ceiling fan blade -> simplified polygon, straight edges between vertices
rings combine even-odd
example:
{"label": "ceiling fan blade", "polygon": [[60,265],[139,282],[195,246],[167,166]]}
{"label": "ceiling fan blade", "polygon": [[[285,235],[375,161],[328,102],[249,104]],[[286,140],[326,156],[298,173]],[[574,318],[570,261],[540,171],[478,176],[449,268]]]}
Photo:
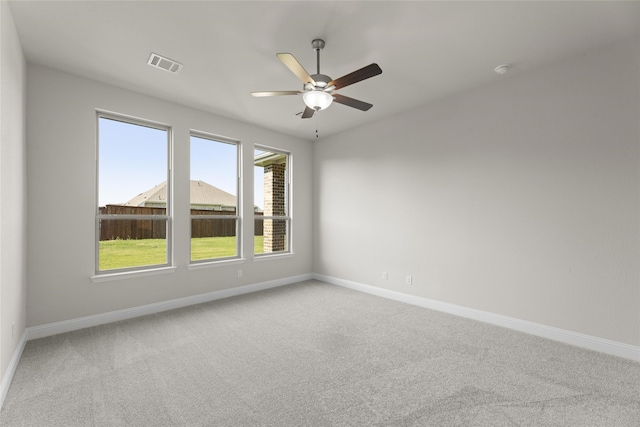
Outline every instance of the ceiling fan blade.
{"label": "ceiling fan blade", "polygon": [[332,81],[327,84],[327,87],[334,86],[336,90],[358,82],[372,77],[381,74],[382,72],[381,68],[375,63],[371,64],[353,72]]}
{"label": "ceiling fan blade", "polygon": [[300,91],[262,91],[260,92],[252,92],[251,95],[255,97],[267,97],[271,96],[290,95],[295,95],[303,93]]}
{"label": "ceiling fan blade", "polygon": [[316,83],[307,72],[303,67],[292,54],[288,53],[277,53],[278,58],[305,84],[310,84],[314,86],[316,85]]}
{"label": "ceiling fan blade", "polygon": [[348,97],[338,94],[333,94],[334,100],[335,102],[355,108],[363,111],[367,111],[374,105],[352,98]]}
{"label": "ceiling fan blade", "polygon": [[303,119],[307,118],[311,118],[314,115],[315,111],[314,109],[307,107],[305,107],[305,109],[301,117]]}

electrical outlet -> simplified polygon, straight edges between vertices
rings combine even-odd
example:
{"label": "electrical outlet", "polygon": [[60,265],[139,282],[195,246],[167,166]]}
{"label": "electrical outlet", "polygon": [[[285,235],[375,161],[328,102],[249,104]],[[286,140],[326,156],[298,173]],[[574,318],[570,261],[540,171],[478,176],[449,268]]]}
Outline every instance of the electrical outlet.
{"label": "electrical outlet", "polygon": [[243,272],[242,270],[238,270],[237,274],[237,278],[238,276],[239,278],[243,276]]}
{"label": "electrical outlet", "polygon": [[382,279],[384,280],[388,280],[388,274],[387,272],[383,272],[382,275]]}
{"label": "electrical outlet", "polygon": [[412,281],[412,277],[411,275],[407,275],[406,278],[406,284],[411,285],[412,285],[413,279]]}

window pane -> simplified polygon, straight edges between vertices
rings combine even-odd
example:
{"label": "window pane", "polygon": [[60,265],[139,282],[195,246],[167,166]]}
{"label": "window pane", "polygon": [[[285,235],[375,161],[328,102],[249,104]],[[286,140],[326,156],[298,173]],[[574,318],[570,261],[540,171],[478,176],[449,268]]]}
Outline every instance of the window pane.
{"label": "window pane", "polygon": [[254,249],[254,254],[270,253],[288,251],[288,220],[272,219],[264,220],[256,216],[255,222]]}
{"label": "window pane", "polygon": [[236,219],[215,219],[192,219],[191,231],[192,235],[191,242],[191,260],[195,261],[209,259],[229,257],[237,256]]}
{"label": "window pane", "polygon": [[[288,233],[289,220],[285,217],[289,217],[289,154],[271,151],[257,148],[254,152],[254,211],[255,217],[254,254],[289,251]],[[274,217],[284,217],[281,219],[262,219],[261,216]]]}
{"label": "window pane", "polygon": [[166,220],[138,219],[100,219],[100,241],[115,240],[133,240],[156,239],[166,239]]}
{"label": "window pane", "polygon": [[264,226],[264,220],[260,217],[264,214],[261,212],[255,212],[254,229],[254,254],[260,254],[264,253],[264,232],[263,234]]}
{"label": "window pane", "polygon": [[192,220],[191,260],[195,261],[218,258],[238,256],[237,242],[238,238],[237,219],[201,219],[192,217],[211,215],[237,215],[238,175],[238,151],[237,144],[219,141],[192,135],[190,139],[191,151],[190,184],[190,205]]}
{"label": "window pane", "polygon": [[166,242],[167,220],[163,219],[155,220],[133,220],[103,219],[99,221],[100,230],[99,253],[99,270],[110,270],[146,266],[167,264],[167,246]]}
{"label": "window pane", "polygon": [[[167,228],[168,222],[166,218],[150,220],[149,216],[168,215],[167,208],[170,195],[168,188],[168,130],[141,125],[99,116],[98,121],[98,248],[98,271],[168,264]],[[116,216],[145,216],[145,219],[125,218],[104,218],[103,215]]]}
{"label": "window pane", "polygon": [[[168,173],[168,161],[167,157],[168,131],[100,117],[99,122],[99,207],[105,207],[111,205],[139,207],[158,207],[167,208],[167,191],[166,184]],[[143,213],[133,210],[131,214]]]}

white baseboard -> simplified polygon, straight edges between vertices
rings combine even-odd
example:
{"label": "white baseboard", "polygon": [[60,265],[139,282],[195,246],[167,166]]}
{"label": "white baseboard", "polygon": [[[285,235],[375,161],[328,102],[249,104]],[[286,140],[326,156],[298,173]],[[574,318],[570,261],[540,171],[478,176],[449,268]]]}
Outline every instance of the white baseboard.
{"label": "white baseboard", "polygon": [[314,273],[313,278],[324,282],[394,300],[447,313],[519,331],[600,352],[640,362],[640,347],[579,333],[519,319],[425,298],[351,281]]}
{"label": "white baseboard", "polygon": [[27,332],[25,331],[22,335],[19,342],[17,347],[14,352],[7,369],[0,383],[0,409],[3,407],[4,401],[9,389],[11,383],[18,365],[26,344],[27,340]]}
{"label": "white baseboard", "polygon": [[312,279],[311,273],[279,279],[201,294],[166,301],[84,317],[27,328],[26,335],[28,340],[40,338],[90,327],[133,318],[197,304],[268,289]]}

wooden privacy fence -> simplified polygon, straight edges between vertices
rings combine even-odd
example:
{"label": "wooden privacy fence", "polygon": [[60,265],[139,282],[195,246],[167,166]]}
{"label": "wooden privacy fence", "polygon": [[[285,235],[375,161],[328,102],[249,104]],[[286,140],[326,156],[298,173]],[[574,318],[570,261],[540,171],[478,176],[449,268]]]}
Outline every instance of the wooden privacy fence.
{"label": "wooden privacy fence", "polygon": [[[133,239],[166,239],[166,222],[162,220],[142,219],[102,219],[100,223],[100,240]],[[236,235],[236,220],[216,219],[202,218],[204,219],[192,219],[191,224],[191,238],[208,237],[227,237]],[[161,208],[109,205],[99,208],[99,214],[104,215],[166,215],[166,208]],[[216,211],[196,209],[191,209],[191,215],[235,215],[235,211]],[[254,220],[255,235],[263,235],[263,220]],[[254,215],[263,215],[261,212]]]}
{"label": "wooden privacy fence", "polygon": [[[191,238],[206,237],[219,237],[236,236],[236,223],[235,219],[191,219]],[[215,211],[207,210],[191,209],[191,215],[209,215],[213,214],[218,215],[235,215],[235,211]]]}

